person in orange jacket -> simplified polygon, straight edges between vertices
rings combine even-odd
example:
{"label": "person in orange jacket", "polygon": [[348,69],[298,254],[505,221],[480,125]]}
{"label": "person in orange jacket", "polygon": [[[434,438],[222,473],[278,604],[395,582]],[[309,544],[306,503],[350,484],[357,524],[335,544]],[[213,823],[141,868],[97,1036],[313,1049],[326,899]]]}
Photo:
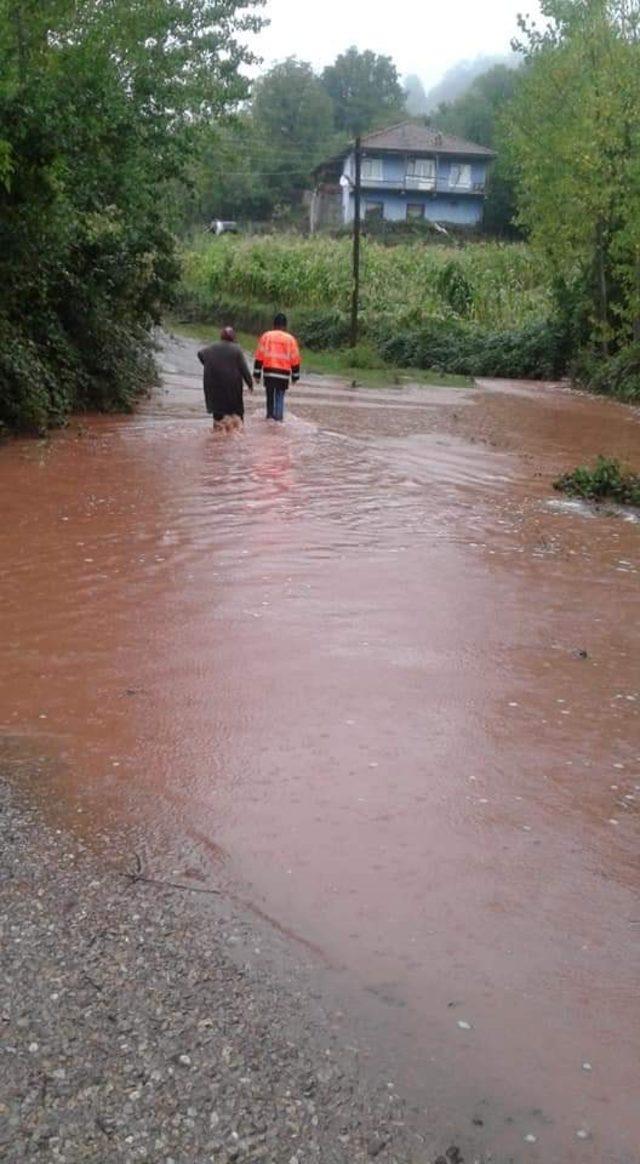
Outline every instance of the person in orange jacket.
{"label": "person in orange jacket", "polygon": [[295,337],[287,331],[287,317],[281,313],[275,316],[273,330],[267,331],[260,337],[254,360],[254,379],[258,385],[263,375],[266,394],[266,417],[282,423],[284,417],[284,407],[285,393],[291,383],[297,383],[300,376],[300,357],[299,348]]}

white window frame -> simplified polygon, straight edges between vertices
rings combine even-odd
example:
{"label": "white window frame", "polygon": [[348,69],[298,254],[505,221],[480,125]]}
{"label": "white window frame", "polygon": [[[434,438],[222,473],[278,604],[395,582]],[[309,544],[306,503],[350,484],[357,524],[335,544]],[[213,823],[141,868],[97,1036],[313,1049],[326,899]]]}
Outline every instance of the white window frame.
{"label": "white window frame", "polygon": [[407,188],[416,190],[431,190],[435,188],[437,175],[435,158],[409,158],[407,164],[406,179],[407,177]]}
{"label": "white window frame", "polygon": [[449,188],[457,190],[470,190],[472,185],[472,169],[470,163],[452,163],[450,167],[449,184]]}
{"label": "white window frame", "polygon": [[361,181],[374,183],[383,181],[383,159],[374,157],[363,157],[361,163]]}

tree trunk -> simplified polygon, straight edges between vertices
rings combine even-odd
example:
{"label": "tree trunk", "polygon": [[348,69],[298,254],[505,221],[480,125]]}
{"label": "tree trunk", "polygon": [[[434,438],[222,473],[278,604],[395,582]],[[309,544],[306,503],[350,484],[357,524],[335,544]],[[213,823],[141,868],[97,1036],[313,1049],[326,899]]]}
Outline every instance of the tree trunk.
{"label": "tree trunk", "polygon": [[603,221],[599,220],[597,228],[596,255],[598,314],[601,330],[601,345],[602,353],[605,358],[609,356],[608,319],[608,297],[605,232]]}
{"label": "tree trunk", "polygon": [[[633,336],[634,342],[640,344],[640,314],[636,311],[633,321]],[[635,268],[635,272],[636,292],[637,302],[640,302],[640,259],[636,259]]]}
{"label": "tree trunk", "polygon": [[16,51],[18,67],[18,77],[21,85],[26,84],[27,74],[27,48],[24,21],[24,16],[20,0],[19,2],[13,5],[11,11],[11,17],[15,30]]}

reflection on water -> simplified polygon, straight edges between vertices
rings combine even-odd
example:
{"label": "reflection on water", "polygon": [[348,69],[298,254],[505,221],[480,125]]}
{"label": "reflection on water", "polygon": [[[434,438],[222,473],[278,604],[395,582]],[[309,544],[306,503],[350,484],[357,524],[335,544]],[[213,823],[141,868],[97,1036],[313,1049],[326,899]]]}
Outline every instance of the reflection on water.
{"label": "reflection on water", "polygon": [[224,884],[344,966],[354,1008],[367,996],[380,1008],[378,1037],[394,1046],[406,1084],[436,1126],[495,1159],[521,1158],[525,1134],[537,1135],[526,1159],[620,1163],[637,1159],[638,1115],[635,1108],[637,955],[635,841],[640,790],[637,648],[637,526],[623,514],[599,515],[553,498],[550,483],[560,472],[600,452],[638,460],[638,424],[632,410],[551,387],[487,385],[475,390],[350,390],[315,381],[296,392],[287,426],[266,426],[256,397],[242,438],[213,438],[203,414],[192,344],[168,347],[165,386],[134,418],[89,419],[45,442],[9,444],[0,453],[3,492],[0,720],[12,755],[28,755],[38,769],[44,810],[93,839],[106,823],[145,822],[151,847],[159,829],[187,838]]}

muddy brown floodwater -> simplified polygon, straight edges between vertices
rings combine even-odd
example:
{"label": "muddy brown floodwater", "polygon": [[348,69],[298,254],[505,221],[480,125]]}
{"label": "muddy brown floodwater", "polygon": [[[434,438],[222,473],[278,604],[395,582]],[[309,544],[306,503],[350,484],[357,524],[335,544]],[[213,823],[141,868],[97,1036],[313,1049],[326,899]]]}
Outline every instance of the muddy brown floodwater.
{"label": "muddy brown floodwater", "polygon": [[143,822],[149,836],[185,838],[213,878],[319,953],[355,1016],[361,1007],[372,1040],[396,1059],[398,1077],[433,1129],[478,1158],[565,1164],[627,1164],[640,1160],[637,843],[640,782],[637,525],[627,513],[596,514],[553,493],[550,483],[558,473],[601,451],[639,463],[638,412],[558,386],[483,382],[474,389],[354,389],[314,379],[295,392],[287,426],[266,426],[256,396],[244,438],[213,438],[203,411],[193,342],[166,341],[164,385],[133,418],[89,418],[44,442],[16,442],[0,450],[2,500],[1,722],[5,745],[47,760],[40,794],[44,812],[90,837],[103,828]]}

